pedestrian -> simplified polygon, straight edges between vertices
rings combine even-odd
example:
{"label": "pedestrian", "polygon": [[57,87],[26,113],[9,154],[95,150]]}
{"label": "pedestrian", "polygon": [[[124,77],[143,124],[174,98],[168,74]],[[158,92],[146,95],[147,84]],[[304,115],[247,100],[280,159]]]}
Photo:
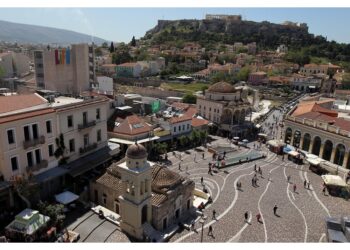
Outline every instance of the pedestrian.
{"label": "pedestrian", "polygon": [[215,208],[212,212],[212,219],[215,219],[216,221],[216,212]]}
{"label": "pedestrian", "polygon": [[326,187],[323,187],[322,191],[324,196],[325,194],[326,196]]}
{"label": "pedestrian", "polygon": [[246,222],[248,222],[248,217],[249,215],[247,210],[244,215],[245,221]]}
{"label": "pedestrian", "polygon": [[191,231],[195,231],[195,223],[194,221],[191,225]]}
{"label": "pedestrian", "polygon": [[254,170],[256,173],[257,168],[256,163],[254,166]]}
{"label": "pedestrian", "polygon": [[304,180],[304,188],[308,187],[307,186],[307,182],[308,181]]}
{"label": "pedestrian", "polygon": [[201,179],[201,184],[203,185],[204,180],[202,176]]}
{"label": "pedestrian", "polygon": [[205,155],[206,154],[202,153],[202,159],[204,159]]}
{"label": "pedestrian", "polygon": [[263,176],[261,168],[259,166],[259,171],[261,178]]}
{"label": "pedestrian", "polygon": [[257,221],[258,222],[260,223],[261,221],[260,222],[261,216],[261,214],[259,213],[256,215]]}
{"label": "pedestrian", "polygon": [[290,178],[291,178],[289,174],[287,177],[287,182],[289,183],[290,182]]}
{"label": "pedestrian", "polygon": [[224,158],[226,157],[226,152],[225,150],[223,154]]}
{"label": "pedestrian", "polygon": [[254,178],[252,178],[252,185],[254,188],[254,182],[255,184],[254,179]]}
{"label": "pedestrian", "polygon": [[181,171],[181,163],[179,163],[179,171]]}
{"label": "pedestrian", "polygon": [[307,182],[307,189],[310,189],[310,182]]}
{"label": "pedestrian", "polygon": [[278,208],[276,204],[273,209],[274,215],[277,215],[277,210]]}
{"label": "pedestrian", "polygon": [[261,169],[259,165],[258,171],[261,175],[261,172],[262,174]]}
{"label": "pedestrian", "polygon": [[208,236],[213,236],[213,229],[211,225],[210,224],[208,232]]}
{"label": "pedestrian", "polygon": [[295,185],[294,183],[293,188],[294,193],[295,193],[297,188],[296,183]]}

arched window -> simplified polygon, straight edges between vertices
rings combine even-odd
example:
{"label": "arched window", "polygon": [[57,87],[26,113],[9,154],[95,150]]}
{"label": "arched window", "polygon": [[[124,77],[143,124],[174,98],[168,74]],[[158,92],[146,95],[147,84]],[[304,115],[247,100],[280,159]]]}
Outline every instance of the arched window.
{"label": "arched window", "polygon": [[329,140],[327,140],[324,145],[323,153],[322,158],[325,160],[329,161],[331,158],[331,156],[333,148],[333,143]]}
{"label": "arched window", "polygon": [[311,138],[310,134],[306,133],[305,132],[303,139],[303,141],[302,150],[309,151],[310,144],[311,142]]}
{"label": "arched window", "polygon": [[342,144],[338,144],[336,148],[335,156],[334,161],[335,164],[342,166],[343,164],[345,153],[345,146]]}
{"label": "arched window", "polygon": [[314,139],[312,151],[312,154],[319,156],[321,145],[321,141],[320,137],[316,136]]}

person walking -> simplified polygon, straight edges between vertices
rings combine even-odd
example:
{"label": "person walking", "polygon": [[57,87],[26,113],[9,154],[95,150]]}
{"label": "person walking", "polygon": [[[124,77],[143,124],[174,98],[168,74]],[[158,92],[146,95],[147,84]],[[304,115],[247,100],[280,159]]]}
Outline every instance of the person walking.
{"label": "person walking", "polygon": [[295,194],[296,192],[297,187],[295,183],[293,186],[293,190]]}
{"label": "person walking", "polygon": [[257,168],[256,163],[254,166],[254,170],[256,173]]}
{"label": "person walking", "polygon": [[179,163],[179,168],[178,168],[180,172],[181,170],[181,163]]}
{"label": "person walking", "polygon": [[252,185],[254,188],[254,178],[252,178]]}
{"label": "person walking", "polygon": [[212,219],[215,219],[216,221],[216,212],[215,208],[212,212]]}
{"label": "person walking", "polygon": [[209,166],[208,170],[208,174],[211,174],[211,166]]}
{"label": "person walking", "polygon": [[322,190],[324,196],[325,194],[326,196],[326,187],[324,186]]}
{"label": "person walking", "polygon": [[204,159],[205,155],[206,154],[202,153],[202,159]]}
{"label": "person walking", "polygon": [[304,180],[304,188],[307,188],[307,182],[308,181]]}
{"label": "person walking", "polygon": [[278,208],[276,204],[273,209],[274,216],[275,215],[277,215],[277,210]]}
{"label": "person walking", "polygon": [[201,179],[201,184],[203,185],[204,180],[202,176]]}
{"label": "person walking", "polygon": [[208,231],[208,236],[213,236],[213,229],[211,225],[210,224]]}
{"label": "person walking", "polygon": [[245,221],[245,222],[249,222],[248,221],[249,214],[247,210],[244,215]]}
{"label": "person walking", "polygon": [[289,184],[291,177],[289,174],[287,177],[287,181]]}
{"label": "person walking", "polygon": [[307,189],[310,189],[310,182],[307,182]]}
{"label": "person walking", "polygon": [[258,222],[260,223],[261,221],[260,222],[261,218],[261,214],[259,213],[256,215],[257,221]]}

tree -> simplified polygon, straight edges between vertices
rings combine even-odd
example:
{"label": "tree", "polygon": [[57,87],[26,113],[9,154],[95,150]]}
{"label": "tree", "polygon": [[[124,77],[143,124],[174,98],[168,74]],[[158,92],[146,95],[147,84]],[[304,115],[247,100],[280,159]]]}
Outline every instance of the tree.
{"label": "tree", "polygon": [[195,146],[196,144],[197,146],[200,141],[200,134],[198,130],[194,129],[194,131],[193,129],[190,136],[190,140]]}
{"label": "tree", "polygon": [[199,135],[201,143],[205,143],[207,139],[208,134],[207,131],[203,130],[200,130],[199,133]]}
{"label": "tree", "polygon": [[114,44],[112,41],[109,49],[110,53],[114,53],[115,51]]}
{"label": "tree", "polygon": [[131,41],[130,44],[133,48],[134,47],[136,46],[136,40],[134,36],[133,36]]}
{"label": "tree", "polygon": [[186,147],[184,146],[188,145],[189,138],[186,136],[183,135],[179,137],[178,140],[179,143],[181,147]]}
{"label": "tree", "polygon": [[188,93],[184,95],[182,100],[183,100],[184,103],[195,104],[196,102],[197,97],[195,95]]}
{"label": "tree", "polygon": [[108,43],[107,42],[103,42],[101,46],[103,48],[108,48]]}
{"label": "tree", "polygon": [[62,223],[65,218],[64,211],[63,212],[64,206],[65,205],[59,204],[49,204],[46,202],[42,202],[40,201],[38,205],[38,211],[44,215],[49,216],[53,224]]}
{"label": "tree", "polygon": [[247,81],[250,73],[250,69],[248,67],[244,67],[242,68],[241,68],[239,72],[237,74],[237,76],[236,76],[239,81]]}

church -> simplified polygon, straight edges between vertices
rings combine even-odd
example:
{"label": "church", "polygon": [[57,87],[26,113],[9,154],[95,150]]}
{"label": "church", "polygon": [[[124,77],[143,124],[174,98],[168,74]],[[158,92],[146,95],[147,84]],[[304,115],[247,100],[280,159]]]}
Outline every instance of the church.
{"label": "church", "polygon": [[127,149],[125,158],[117,163],[113,163],[102,176],[90,183],[90,197],[91,201],[104,207],[120,215],[120,227],[122,231],[138,240],[143,240],[146,235],[145,230],[149,230],[150,227],[160,232],[164,232],[170,227],[188,218],[193,211],[193,192],[196,184],[193,181],[174,172],[165,167],[157,165],[147,160],[148,153],[144,146],[136,142]]}

